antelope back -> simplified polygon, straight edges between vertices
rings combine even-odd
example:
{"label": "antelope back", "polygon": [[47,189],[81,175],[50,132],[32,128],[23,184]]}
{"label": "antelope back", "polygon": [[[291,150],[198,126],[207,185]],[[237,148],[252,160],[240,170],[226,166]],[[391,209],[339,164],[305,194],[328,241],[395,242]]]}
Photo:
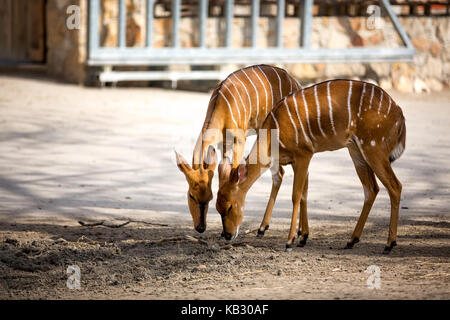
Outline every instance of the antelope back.
{"label": "antelope back", "polygon": [[213,98],[216,98],[211,111],[207,110],[210,115],[209,123],[214,123],[215,110],[224,118],[223,127],[227,129],[258,129],[262,124],[267,115],[277,103],[280,100],[287,95],[301,88],[297,81],[292,77],[283,69],[266,65],[255,65],[238,70],[229,75],[225,80],[221,82],[213,94]]}
{"label": "antelope back", "polygon": [[313,152],[339,149],[346,146],[355,138],[359,145],[382,146],[390,155],[397,146],[400,140],[404,139],[404,119],[401,109],[385,91],[376,85],[362,81],[344,80],[330,80],[298,91],[284,98],[273,111],[264,126],[280,129],[279,140],[282,147],[293,150],[301,148],[306,148]]}
{"label": "antelope back", "polygon": [[[240,69],[232,73],[216,87],[212,94],[203,126],[193,156],[194,167],[201,163],[202,155],[210,145],[216,144],[222,140],[226,130],[233,130],[240,129],[243,136],[248,129],[259,129],[267,115],[277,104],[283,97],[301,88],[297,81],[283,69],[267,65],[255,65]],[[207,132],[214,132],[208,135]]]}

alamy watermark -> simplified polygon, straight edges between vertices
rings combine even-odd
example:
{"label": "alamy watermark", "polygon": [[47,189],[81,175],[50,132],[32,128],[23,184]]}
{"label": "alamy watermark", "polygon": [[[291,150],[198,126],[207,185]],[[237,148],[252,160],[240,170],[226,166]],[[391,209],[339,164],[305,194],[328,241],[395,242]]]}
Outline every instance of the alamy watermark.
{"label": "alamy watermark", "polygon": [[78,30],[80,29],[81,15],[81,10],[79,6],[75,5],[71,5],[67,7],[66,12],[69,15],[66,20],[66,27],[70,30],[74,30],[74,29]]}
{"label": "alamy watermark", "polygon": [[382,17],[381,16],[381,9],[379,6],[375,5],[369,5],[367,8],[367,14],[369,14],[369,17],[367,18],[366,27],[368,30],[381,29],[384,27],[384,21]]}
{"label": "alamy watermark", "polygon": [[398,37],[395,27],[392,23],[386,23],[382,15],[382,10],[380,6],[376,5],[369,5],[366,12],[369,15],[366,20],[366,29],[372,31],[378,30],[382,30],[383,35],[385,43],[393,44],[398,41],[397,37]]}
{"label": "alamy watermark", "polygon": [[69,276],[66,282],[66,284],[67,288],[72,290],[81,288],[81,272],[79,266],[75,265],[71,265],[67,267],[66,273],[70,275]]}
{"label": "alamy watermark", "polygon": [[370,275],[369,276],[366,281],[366,286],[367,284],[368,289],[372,290],[376,289],[377,290],[381,288],[381,270],[379,266],[375,265],[370,265],[365,272]]}

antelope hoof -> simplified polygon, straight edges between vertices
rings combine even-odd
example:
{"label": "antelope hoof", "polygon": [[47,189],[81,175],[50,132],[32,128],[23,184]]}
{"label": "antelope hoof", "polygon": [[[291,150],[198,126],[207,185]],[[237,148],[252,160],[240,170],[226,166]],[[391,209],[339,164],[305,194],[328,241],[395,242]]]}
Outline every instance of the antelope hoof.
{"label": "antelope hoof", "polygon": [[351,249],[353,248],[355,244],[359,242],[359,238],[355,237],[352,241],[348,242],[344,249]]}
{"label": "antelope hoof", "polygon": [[384,249],[383,254],[389,254],[391,252],[392,248],[396,246],[396,244],[397,246],[396,241],[394,241],[389,245],[391,246],[386,246]]}
{"label": "antelope hoof", "polygon": [[293,244],[286,244],[285,252],[291,252],[293,249]]}
{"label": "antelope hoof", "polygon": [[[301,240],[299,241],[298,246],[299,247],[304,247],[306,244],[308,238],[308,234],[305,234]],[[300,238],[300,235],[299,236]]]}
{"label": "antelope hoof", "polygon": [[264,236],[265,232],[265,231],[269,229],[269,225],[265,226],[265,227],[263,230],[262,228],[258,229],[257,236],[258,238],[262,238]]}

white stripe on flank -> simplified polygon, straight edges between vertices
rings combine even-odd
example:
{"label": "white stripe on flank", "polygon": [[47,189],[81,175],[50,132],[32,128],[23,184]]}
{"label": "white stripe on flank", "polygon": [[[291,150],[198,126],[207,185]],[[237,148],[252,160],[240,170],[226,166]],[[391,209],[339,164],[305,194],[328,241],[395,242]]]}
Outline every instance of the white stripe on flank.
{"label": "white stripe on flank", "polygon": [[294,81],[296,87],[296,91],[299,91],[297,90],[301,89],[301,86],[295,78]]}
{"label": "white stripe on flank", "polygon": [[337,135],[334,124],[333,114],[333,110],[332,105],[330,93],[330,85],[331,81],[330,80],[327,84],[327,96],[329,108],[330,121],[331,125],[334,135]]}
{"label": "white stripe on flank", "polygon": [[287,99],[284,99],[284,104],[286,108],[288,114],[291,122],[294,128],[296,140],[296,144],[298,145],[298,130],[296,125],[293,119],[287,103]]}
{"label": "white stripe on flank", "polygon": [[389,96],[389,105],[387,113],[387,115],[389,115],[391,107],[392,101],[392,100]]}
{"label": "white stripe on flank", "polygon": [[[284,70],[287,78],[289,79],[290,85],[290,90],[288,94],[294,93],[293,92],[298,90],[299,86],[296,80],[297,79],[295,79],[291,76],[289,74],[286,70]],[[294,81],[295,86],[295,90],[293,90],[292,82],[293,83]]]}
{"label": "white stripe on flank", "polygon": [[358,112],[358,117],[360,117],[362,104],[363,102],[364,95],[366,90],[366,84],[364,81],[363,86],[363,88],[361,96],[360,101]]}
{"label": "white stripe on flank", "polygon": [[362,141],[360,142],[358,138],[359,137],[354,136],[354,139],[357,145],[357,146],[361,153],[365,161],[367,162],[367,159],[363,150],[362,145]]}
{"label": "white stripe on flank", "polygon": [[236,126],[237,129],[238,126],[234,118],[231,107],[229,102],[225,96],[222,92],[223,91],[219,91],[219,92],[223,98],[224,98],[227,103],[230,113],[231,116],[233,121]]}
{"label": "white stripe on flank", "polygon": [[[271,102],[270,109],[271,111],[274,106],[274,102],[273,89],[271,84],[267,76],[264,71],[259,67],[261,66],[258,66],[258,68],[262,73],[266,79],[269,85],[271,93]],[[266,116],[268,112],[267,111],[266,109]],[[266,94],[267,96],[267,91]]]}
{"label": "white stripe on flank", "polygon": [[[267,114],[267,110],[268,98],[266,87],[264,83],[258,74],[253,67],[252,70],[258,78],[261,83],[262,87],[263,86],[265,94],[265,98],[266,102],[265,106],[265,110],[264,119]],[[258,67],[259,69],[259,66]]]}
{"label": "white stripe on flank", "polygon": [[290,87],[288,94],[291,94],[292,92],[292,81],[291,77],[286,73],[288,72],[285,72],[288,79],[289,79]]}
{"label": "white stripe on flank", "polygon": [[223,83],[223,88],[224,86],[232,97],[233,98],[235,107],[238,112],[238,120],[240,124],[241,122],[241,115],[236,98],[235,97],[232,93],[230,89],[229,89],[227,84],[225,83]]}
{"label": "white stripe on flank", "polygon": [[324,138],[326,135],[323,130],[321,126],[320,117],[320,104],[318,99],[317,90],[317,86],[318,85],[314,86],[314,91],[315,99],[317,110],[317,120],[319,128],[319,129]]}
{"label": "white stripe on flank", "polygon": [[213,95],[210,99],[211,102],[215,97],[217,97],[218,94],[217,93]]}
{"label": "white stripe on flank", "polygon": [[304,90],[301,91],[304,105],[305,109],[307,123],[308,129],[310,135],[314,140],[316,139],[312,133],[310,124],[309,119],[309,112],[307,102],[304,94]]}
{"label": "white stripe on flank", "polygon": [[270,114],[273,118],[275,122],[275,124],[278,130],[279,130],[279,125],[277,120],[272,111],[271,110]]}
{"label": "white stripe on flank", "polygon": [[230,76],[229,80],[232,84],[236,91],[240,99],[242,108],[244,112],[244,121],[246,125],[247,123],[247,115],[245,103],[244,103],[240,93],[235,84],[232,80]]}
{"label": "white stripe on flank", "polygon": [[278,78],[279,82],[280,98],[276,100],[278,101],[282,99],[283,97],[282,90],[282,86],[281,79],[277,70],[273,67],[272,68],[276,74]]}
{"label": "white stripe on flank", "polygon": [[296,92],[295,94],[294,92],[293,97],[295,108],[296,114],[304,137],[306,142],[311,142],[311,140],[307,136],[302,122],[298,111],[298,105],[296,96]]}
{"label": "white stripe on flank", "polygon": [[351,101],[352,89],[352,85],[353,81],[349,81],[349,87],[347,103],[348,113],[349,121],[348,119],[348,124],[347,129],[350,125],[351,121]]}
{"label": "white stripe on flank", "polygon": [[279,134],[280,130],[279,124],[277,120],[272,111],[271,110],[270,114],[274,120],[276,126],[278,131],[278,140],[280,144],[284,149],[285,147],[286,146],[282,143],[281,138]]}
{"label": "white stripe on flank", "polygon": [[[293,78],[291,76],[285,69],[284,72],[285,74],[286,72],[286,76],[289,80],[289,92],[288,94],[294,93],[293,92],[298,90],[298,85],[297,80],[296,80]],[[294,88],[292,85],[292,80],[294,80],[294,82],[295,86],[295,90],[291,90],[294,89]]]}
{"label": "white stripe on flank", "polygon": [[374,85],[372,85],[371,95],[369,104],[369,108],[370,110],[372,106],[372,102],[374,95]]}
{"label": "white stripe on flank", "polygon": [[380,100],[378,110],[378,114],[380,114],[381,106],[382,106],[383,96],[383,90],[380,90],[381,92]]}
{"label": "white stripe on flank", "polygon": [[256,121],[256,126],[258,126],[258,122],[259,108],[259,95],[256,87],[253,82],[247,74],[243,68],[242,70],[243,72],[248,79],[252,85],[255,91],[257,99],[256,107],[257,107],[256,116],[255,123]]}
{"label": "white stripe on flank", "polygon": [[250,108],[250,114],[248,118],[248,120],[249,122],[252,116],[252,103],[250,95],[246,86],[240,79],[240,78],[237,77],[236,73],[234,73],[234,77],[240,82],[242,86],[245,90],[248,97]]}

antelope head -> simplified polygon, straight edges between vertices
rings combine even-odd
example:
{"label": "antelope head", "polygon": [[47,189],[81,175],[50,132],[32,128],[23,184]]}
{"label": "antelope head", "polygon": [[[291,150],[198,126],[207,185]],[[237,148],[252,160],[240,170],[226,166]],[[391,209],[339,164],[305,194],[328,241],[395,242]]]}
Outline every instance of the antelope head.
{"label": "antelope head", "polygon": [[229,160],[226,157],[223,162],[219,166],[219,189],[216,204],[216,208],[221,216],[223,228],[222,236],[227,240],[232,240],[237,237],[239,230],[239,225],[241,224],[243,217],[246,192],[241,189],[241,184],[246,180],[248,171],[246,164],[240,164],[237,168],[232,168]]}
{"label": "antelope head", "polygon": [[206,217],[209,203],[213,197],[211,186],[215,168],[217,163],[217,158],[215,150],[212,146],[209,146],[205,162],[205,158],[202,164],[196,169],[192,168],[181,155],[176,152],[177,165],[180,171],[184,173],[189,186],[187,196],[189,209],[193,220],[194,228],[197,232],[202,233],[206,230]]}

